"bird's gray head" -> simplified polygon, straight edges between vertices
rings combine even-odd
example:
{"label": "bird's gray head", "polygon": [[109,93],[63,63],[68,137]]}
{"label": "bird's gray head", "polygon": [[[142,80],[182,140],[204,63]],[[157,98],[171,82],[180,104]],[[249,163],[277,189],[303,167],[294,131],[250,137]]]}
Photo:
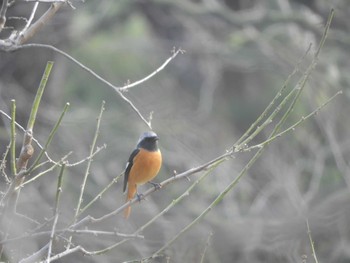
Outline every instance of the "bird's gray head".
{"label": "bird's gray head", "polygon": [[147,131],[149,132],[144,132],[140,137],[137,146],[137,148],[143,148],[149,151],[156,151],[158,150],[158,146],[157,142],[159,138],[158,137],[156,133],[152,131]]}

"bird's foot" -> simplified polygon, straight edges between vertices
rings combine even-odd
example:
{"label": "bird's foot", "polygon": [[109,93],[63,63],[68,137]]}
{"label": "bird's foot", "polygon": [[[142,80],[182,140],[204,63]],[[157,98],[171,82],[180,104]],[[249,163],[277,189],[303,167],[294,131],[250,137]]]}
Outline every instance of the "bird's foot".
{"label": "bird's foot", "polygon": [[142,200],[146,200],[143,194],[139,193],[137,193],[136,195],[137,197],[137,199],[140,203],[141,201]]}
{"label": "bird's foot", "polygon": [[155,183],[151,181],[147,182],[151,184],[156,188],[154,189],[158,190],[162,187],[160,183]]}

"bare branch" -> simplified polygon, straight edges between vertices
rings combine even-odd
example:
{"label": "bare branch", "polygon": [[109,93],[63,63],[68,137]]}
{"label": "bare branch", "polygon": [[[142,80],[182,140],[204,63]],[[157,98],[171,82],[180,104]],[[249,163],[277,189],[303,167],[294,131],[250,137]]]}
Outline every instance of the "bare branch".
{"label": "bare branch", "polygon": [[[90,172],[90,167],[92,162],[92,158],[90,158],[87,163],[87,165],[85,173],[83,180],[83,182],[80,188],[80,193],[76,209],[75,208],[74,224],[76,221],[77,217],[80,212],[80,209],[83,201],[83,197],[85,189],[88,176]],[[103,112],[104,112],[105,108],[105,101],[103,101],[101,107],[100,112],[98,116],[97,121],[95,133],[92,143],[90,147],[90,156],[92,156],[94,152],[95,147],[100,130],[100,126]]]}
{"label": "bare branch", "polygon": [[309,225],[308,219],[306,219],[307,231],[309,238],[311,249],[312,251],[312,255],[314,258],[315,263],[318,263],[318,261],[314,246],[314,243],[312,238],[311,231]]}
{"label": "bare branch", "polygon": [[[62,6],[64,4],[61,2],[54,2],[50,7],[37,21],[25,30],[21,32],[21,33],[16,40],[16,45],[20,45],[26,42],[31,38],[49,21]],[[35,16],[34,15],[36,9],[34,5],[34,7],[31,16]],[[28,22],[32,22],[30,18]],[[39,4],[38,3],[37,1],[35,5]],[[27,27],[29,23],[27,23],[26,27]]]}
{"label": "bare branch", "polygon": [[59,210],[60,198],[62,191],[62,184],[63,174],[65,169],[65,165],[63,164],[60,171],[58,178],[57,188],[56,193],[55,203],[54,214],[54,221],[52,226],[52,230],[51,230],[49,243],[47,255],[47,263],[51,262],[50,261],[51,254],[52,248],[52,244],[55,234],[57,223],[58,222]]}
{"label": "bare branch", "polygon": [[4,26],[6,22],[6,14],[8,6],[8,0],[3,0],[2,3],[2,5],[0,11],[0,33],[4,27]]}
{"label": "bare branch", "polygon": [[[129,234],[123,233],[116,231],[105,231],[89,229],[71,229],[67,228],[65,229],[56,229],[55,231],[56,235],[59,235],[63,233],[67,233],[79,235],[87,235],[96,236],[106,236],[128,238],[128,239],[133,238],[144,239],[144,236],[137,233]],[[51,232],[52,231],[43,231],[41,232],[36,232],[26,233],[20,236],[12,238],[5,239],[0,241],[0,244],[4,244],[16,242],[25,239],[43,237],[50,236]]]}
{"label": "bare branch", "polygon": [[30,26],[33,20],[37,9],[39,4],[39,2],[35,2],[34,6],[33,7],[32,11],[29,18],[26,20],[26,24],[25,26],[19,34],[19,37],[22,37],[26,32]]}
{"label": "bare branch", "polygon": [[96,147],[96,149],[93,153],[93,154],[90,155],[81,160],[74,163],[69,163],[68,160],[66,166],[69,167],[71,167],[79,165],[85,162],[85,161],[89,161],[90,160],[97,154],[101,151],[101,150],[106,149],[107,145],[105,143],[104,145]]}
{"label": "bare branch", "polygon": [[41,44],[24,44],[26,45],[13,46],[8,48],[8,51],[15,51],[23,49],[32,48],[44,48],[52,50],[62,55],[79,66],[81,68],[89,73],[97,79],[113,89],[137,114],[141,119],[148,127],[148,128],[152,129],[151,120],[147,120],[141,113],[135,105],[124,95],[122,91],[140,84],[144,82],[152,77],[162,70],[172,60],[180,53],[184,53],[184,50],[180,49],[173,51],[173,55],[164,62],[160,68],[159,68],[148,76],[134,83],[128,84],[122,87],[118,87],[114,85],[83,64],[65,52],[51,45]]}
{"label": "bare branch", "polygon": [[[231,150],[220,156],[197,167],[188,170],[184,172],[171,177],[165,180],[159,184],[161,189],[162,188],[169,184],[173,182],[187,177],[210,168],[211,166],[215,166],[217,162],[223,162],[221,161],[226,160],[230,157],[232,157],[233,151]],[[135,203],[141,201],[136,197],[131,200],[110,213],[107,214],[99,218],[94,218],[88,215],[70,227],[70,229],[76,229],[89,224],[103,221],[123,211],[126,207],[134,204]],[[146,197],[154,192],[158,190],[158,188],[152,187],[143,193],[143,196]]]}
{"label": "bare branch", "polygon": [[31,263],[38,262],[44,255],[47,249],[49,244],[47,244],[41,248],[33,254],[28,257],[23,259],[18,262],[20,263]]}
{"label": "bare branch", "polygon": [[275,135],[263,142],[244,149],[241,151],[249,151],[253,149],[260,148],[264,145],[267,144],[268,144],[277,138],[280,137],[286,133],[292,131],[298,126],[307,120],[315,115],[323,108],[338,96],[338,95],[342,94],[342,91],[338,91],[338,92],[328,99],[313,111],[306,116],[301,117],[299,121],[296,122],[292,125],[283,131]]}
{"label": "bare branch", "polygon": [[15,126],[16,108],[16,104],[15,100],[12,100],[11,107],[11,114],[12,118],[11,123],[11,146],[10,150],[11,158],[11,167],[12,177],[13,177],[17,174],[16,163],[16,155],[15,151],[16,143],[16,131]]}
{"label": "bare branch", "polygon": [[20,185],[19,184],[18,188],[21,188],[25,186],[25,185],[30,183],[36,180],[40,177],[46,174],[48,174],[48,172],[53,171],[57,166],[61,166],[66,160],[70,154],[69,152],[68,154],[62,157],[60,161],[55,163],[50,167],[47,169],[41,172],[32,178],[24,182]]}
{"label": "bare branch", "polygon": [[[73,163],[69,163],[67,160],[66,167],[71,167],[79,165],[92,158],[98,153],[102,150],[106,148],[106,144],[103,145],[98,147],[97,147],[93,155],[90,155],[79,161]],[[60,167],[62,164],[62,160],[65,160],[68,156],[73,152],[68,153],[67,156],[67,157],[61,158],[61,160],[57,161],[53,160],[49,155],[47,151],[45,149],[44,153],[49,162],[55,164],[55,166],[59,165]],[[38,147],[42,150],[45,148],[40,144],[38,140],[33,137],[32,139]],[[6,117],[7,119],[12,120],[12,119],[8,114],[1,110],[0,109],[0,113]],[[15,124],[21,131],[25,133],[26,131],[19,123],[15,122]],[[28,181],[23,184],[21,185],[23,185],[29,182]]]}
{"label": "bare branch", "polygon": [[201,254],[201,258],[200,263],[203,263],[204,261],[206,252],[210,244],[210,240],[213,234],[211,231],[208,235],[204,249],[202,253]]}
{"label": "bare branch", "polygon": [[126,91],[131,88],[141,84],[154,76],[166,67],[179,53],[184,54],[185,52],[186,51],[180,48],[175,51],[175,46],[172,52],[174,54],[166,60],[160,67],[150,74],[142,79],[134,82],[132,83],[128,83],[127,85],[117,88],[121,91]]}
{"label": "bare branch", "polygon": [[2,159],[0,163],[0,170],[1,174],[4,178],[7,183],[10,183],[11,182],[9,178],[6,174],[5,172],[6,164],[6,158],[10,150],[11,142],[10,144],[6,146],[6,149],[2,157]]}
{"label": "bare branch", "polygon": [[[26,131],[24,127],[19,124],[20,123],[15,122],[15,124],[21,131],[25,133]],[[43,149],[43,147],[38,141],[38,140],[33,137],[32,139],[40,149]],[[12,119],[8,114],[1,110],[0,109],[0,113],[10,120],[12,121]],[[56,163],[53,159],[52,160],[46,151],[45,150],[45,154],[49,161],[53,163]]]}
{"label": "bare branch", "polygon": [[124,172],[123,172],[118,175],[103,189],[90,201],[87,205],[80,209],[78,216],[80,215],[94,203],[99,199],[100,199],[105,192],[112,186],[118,182],[119,178],[123,175],[124,175]]}

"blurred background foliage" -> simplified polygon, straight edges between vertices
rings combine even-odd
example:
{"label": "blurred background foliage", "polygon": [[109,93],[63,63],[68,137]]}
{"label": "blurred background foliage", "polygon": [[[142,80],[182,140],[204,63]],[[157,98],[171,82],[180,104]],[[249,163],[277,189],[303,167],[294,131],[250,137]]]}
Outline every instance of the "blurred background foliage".
{"label": "blurred background foliage", "polygon": [[[319,61],[305,92],[289,120],[290,125],[307,114],[340,89],[344,93],[312,119],[291,133],[274,142],[260,159],[229,195],[199,224],[187,233],[166,252],[172,262],[199,262],[209,234],[213,232],[204,262],[313,262],[305,220],[309,219],[319,260],[323,262],[350,262],[350,219],[349,126],[350,6],[347,0],[320,1],[286,0],[182,0],[118,1],[102,0],[98,1],[74,2],[76,9],[64,7],[45,28],[33,39],[33,43],[48,43],[62,49],[117,86],[140,79],[152,72],[170,56],[174,47],[187,50],[157,75],[143,84],[129,90],[126,95],[145,116],[153,112],[153,128],[159,135],[164,164],[157,181],[167,179],[174,171],[181,172],[218,156],[233,144],[259,115],[280,88],[311,43],[311,53],[315,50],[331,7],[335,9],[335,18]],[[44,142],[66,102],[70,101],[71,107],[48,151],[56,160],[71,150],[70,163],[85,158],[88,154],[102,100],[107,102],[97,145],[107,144],[107,148],[95,156],[84,199],[85,204],[122,171],[140,133],[147,128],[134,112],[114,91],[62,56],[43,49],[29,49],[11,53],[0,53],[0,109],[10,113],[10,99],[15,98],[17,102],[18,122],[24,126],[43,70],[48,59],[56,61],[44,96],[34,134],[39,141]],[[61,262],[119,262],[148,256],[201,213],[225,186],[234,179],[252,154],[245,153],[222,165],[200,184],[193,193],[144,232],[145,240],[133,240],[106,254],[94,257],[83,257],[79,254],[74,254]],[[133,207],[131,218],[126,223],[120,214],[99,228],[130,233],[155,215],[186,190],[191,183],[184,180],[154,193],[147,201]],[[56,183],[56,171],[23,189],[19,202],[20,211],[38,220],[51,215]],[[61,220],[68,223],[73,215],[86,164],[66,170]],[[93,216],[103,215],[123,204],[121,181],[87,212]],[[3,153],[9,141],[9,121],[0,115],[0,153]],[[87,239],[83,237],[77,242],[94,251],[114,241],[97,237]],[[43,238],[30,243],[22,241],[22,256],[32,249],[46,243]],[[18,15],[30,10],[28,2],[8,10]],[[292,81],[294,85],[310,59],[310,53],[300,65],[301,72]],[[265,139],[260,135],[255,142]]]}

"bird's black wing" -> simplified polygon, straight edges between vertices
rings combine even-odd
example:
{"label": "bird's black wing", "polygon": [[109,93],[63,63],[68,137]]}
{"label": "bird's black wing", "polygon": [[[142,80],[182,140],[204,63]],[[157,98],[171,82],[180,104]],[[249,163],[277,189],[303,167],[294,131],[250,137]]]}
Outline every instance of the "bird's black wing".
{"label": "bird's black wing", "polygon": [[124,175],[124,179],[123,192],[125,192],[128,181],[130,171],[132,167],[133,163],[134,157],[139,153],[140,149],[135,149],[131,154],[128,161]]}

